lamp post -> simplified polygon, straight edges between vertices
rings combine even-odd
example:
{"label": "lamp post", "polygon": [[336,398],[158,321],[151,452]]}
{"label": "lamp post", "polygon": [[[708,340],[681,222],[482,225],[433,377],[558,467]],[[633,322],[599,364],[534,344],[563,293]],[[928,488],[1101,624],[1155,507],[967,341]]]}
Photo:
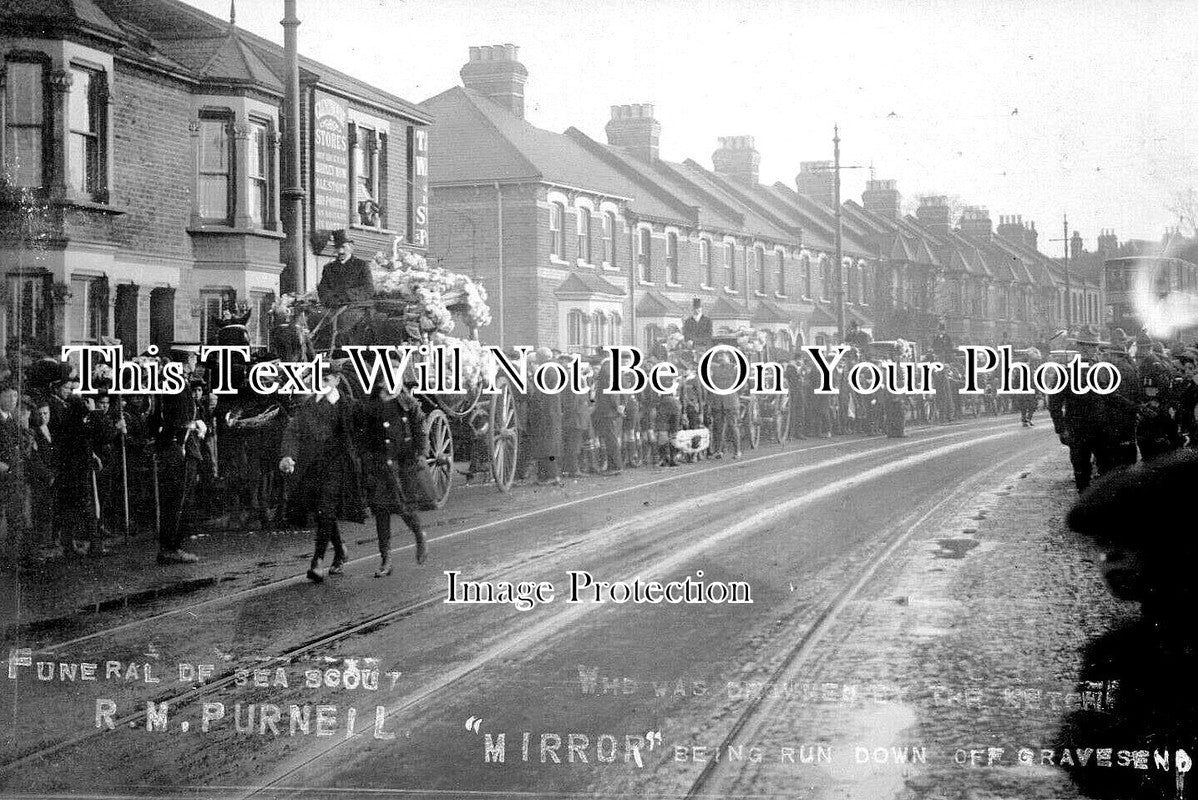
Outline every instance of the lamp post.
{"label": "lamp post", "polygon": [[286,168],[281,196],[287,212],[284,216],[285,250],[286,271],[281,282],[283,291],[302,293],[307,290],[303,231],[305,191],[301,183],[299,164],[301,144],[300,140],[299,85],[297,29],[300,23],[297,13],[297,0],[284,0],[285,13],[281,23],[284,29],[285,64],[287,75],[284,102],[285,110],[285,136],[283,140],[284,161]]}
{"label": "lamp post", "polygon": [[836,302],[836,313],[838,342],[843,344],[846,330],[845,317],[845,279],[843,259],[843,232],[841,203],[840,150],[840,140],[838,132],[838,126],[834,124],[834,163],[833,167],[834,179],[835,242],[836,270],[837,281]]}

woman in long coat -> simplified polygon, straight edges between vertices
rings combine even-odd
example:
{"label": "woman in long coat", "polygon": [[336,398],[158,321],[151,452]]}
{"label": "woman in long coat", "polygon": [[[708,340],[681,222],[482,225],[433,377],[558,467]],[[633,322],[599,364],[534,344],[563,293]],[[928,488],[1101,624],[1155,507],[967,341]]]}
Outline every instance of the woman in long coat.
{"label": "woman in long coat", "polygon": [[367,502],[374,517],[381,561],[374,577],[385,577],[392,573],[390,553],[392,515],[399,515],[415,536],[417,564],[423,564],[427,556],[425,538],[415,504],[405,495],[401,469],[422,457],[420,444],[424,439],[419,404],[406,391],[397,396],[388,395],[383,387],[377,385],[375,390],[362,406],[359,422],[359,451],[361,455]]}
{"label": "woman in long coat", "polygon": [[[340,519],[360,523],[365,520],[360,481],[360,467],[354,435],[355,419],[348,390],[340,386],[340,374],[331,369],[324,382],[324,393],[310,397],[298,407],[295,414],[289,421],[282,440],[280,470],[285,474],[294,473],[294,479],[288,499],[289,519],[294,524],[305,525],[310,517],[316,520],[315,550],[306,576],[313,582],[322,582],[326,575],[340,575],[347,556],[337,523]],[[335,558],[327,572],[320,567],[331,542]]]}

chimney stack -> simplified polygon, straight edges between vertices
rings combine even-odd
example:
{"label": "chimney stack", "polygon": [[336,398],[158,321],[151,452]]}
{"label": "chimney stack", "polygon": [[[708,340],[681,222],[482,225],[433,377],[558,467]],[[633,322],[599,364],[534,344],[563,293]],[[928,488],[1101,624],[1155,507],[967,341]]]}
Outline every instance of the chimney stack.
{"label": "chimney stack", "polygon": [[609,145],[625,148],[637,158],[647,162],[657,161],[658,156],[661,127],[654,117],[654,104],[649,104],[611,105],[611,118],[605,127]]}
{"label": "chimney stack", "polygon": [[1025,230],[1021,215],[1000,215],[999,222],[996,232],[1002,238],[1007,239],[1013,242],[1025,243]]}
{"label": "chimney stack", "polygon": [[835,176],[833,170],[833,162],[826,160],[821,161],[805,161],[800,163],[800,171],[796,178],[796,187],[798,194],[808,197],[827,206],[830,210],[836,205],[835,192]]}
{"label": "chimney stack", "polygon": [[947,233],[951,226],[951,213],[946,196],[925,196],[920,199],[920,204],[916,212],[916,216],[919,221],[935,233],[940,234]]}
{"label": "chimney stack", "polygon": [[1071,257],[1075,260],[1080,259],[1084,252],[1084,242],[1079,232],[1075,230],[1070,239],[1070,251]]}
{"label": "chimney stack", "polygon": [[989,239],[992,234],[992,224],[987,208],[979,206],[969,206],[964,209],[959,225],[961,233],[965,235],[981,239]]}
{"label": "chimney stack", "polygon": [[1020,243],[1034,250],[1038,249],[1038,233],[1035,228],[1035,222],[1024,223],[1021,215],[1000,216],[997,234],[1001,237],[1010,241]]}
{"label": "chimney stack", "polygon": [[719,137],[720,148],[713,153],[712,159],[714,170],[717,174],[748,186],[756,186],[759,182],[759,171],[760,157],[755,148],[754,138],[750,136]]}
{"label": "chimney stack", "polygon": [[1097,245],[1099,252],[1107,255],[1112,254],[1118,249],[1118,241],[1113,229],[1104,229],[1099,236],[1097,240]]}
{"label": "chimney stack", "polygon": [[870,179],[862,196],[863,207],[867,210],[892,220],[897,220],[900,216],[901,196],[897,189],[895,180],[876,180]]}
{"label": "chimney stack", "polygon": [[528,78],[528,71],[518,59],[518,46],[511,44],[498,45],[469,47],[469,61],[461,69],[460,74],[464,87],[480,93],[503,106],[516,116],[524,119],[524,88]]}

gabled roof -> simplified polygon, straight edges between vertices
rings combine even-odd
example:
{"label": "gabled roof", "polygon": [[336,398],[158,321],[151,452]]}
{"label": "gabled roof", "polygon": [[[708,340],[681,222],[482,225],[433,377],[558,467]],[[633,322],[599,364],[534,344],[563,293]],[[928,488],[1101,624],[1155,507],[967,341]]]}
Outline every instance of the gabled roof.
{"label": "gabled roof", "polygon": [[767,299],[756,301],[751,318],[752,323],[774,323],[789,324],[792,318],[784,312],[775,304]]}
{"label": "gabled roof", "polygon": [[880,254],[894,260],[903,260],[913,263],[939,266],[939,260],[932,249],[935,243],[921,227],[902,217],[892,219],[864,208],[853,200],[845,201],[844,210],[846,215],[859,220],[878,232],[881,244]]}
{"label": "gabled roof", "polygon": [[672,203],[635,183],[633,179],[587,149],[570,135],[555,133],[538,128],[478,92],[462,87],[455,87],[425,101],[420,105],[436,116],[434,144],[430,148],[430,179],[433,184],[473,183],[496,181],[539,181],[631,201],[636,210],[652,217],[685,224],[690,210],[678,202]]}
{"label": "gabled roof", "polygon": [[748,308],[742,303],[736,300],[735,302],[724,296],[717,296],[706,314],[714,320],[741,319],[748,319],[749,315]]}
{"label": "gabled roof", "polygon": [[656,291],[651,289],[643,294],[636,306],[636,314],[640,317],[646,317],[655,318],[659,317],[670,318],[682,318],[685,312],[681,307]]}
{"label": "gabled roof", "polygon": [[811,325],[820,326],[837,325],[837,318],[830,310],[823,305],[816,305],[813,310],[809,321]]}
{"label": "gabled roof", "polygon": [[874,325],[873,319],[857,308],[853,306],[846,306],[846,316],[851,320],[857,321],[859,327],[872,328]]}
{"label": "gabled roof", "polygon": [[733,208],[741,209],[744,215],[744,225],[747,230],[760,236],[781,242],[799,242],[802,227],[774,212],[755,198],[751,188],[711,172],[692,160],[688,160],[685,164],[675,166],[679,178],[687,181],[693,186]]}
{"label": "gabled roof", "polygon": [[[811,198],[800,194],[785,184],[776,183],[762,189],[774,198],[779,208],[788,208],[796,221],[804,230],[804,245],[831,252],[835,247],[835,233],[836,227],[834,210]],[[875,249],[859,230],[847,224],[842,215],[842,247],[845,255],[860,258],[874,257]]]}
{"label": "gabled roof", "polygon": [[[178,0],[72,0],[77,4],[84,1],[93,4],[110,19],[136,30],[132,45],[153,55],[152,50],[157,50],[201,77],[212,79],[252,80],[268,88],[281,87],[287,75],[283,48],[274,42],[241,29],[235,30],[241,45],[225,50],[229,46],[224,40],[230,32],[230,23]],[[361,80],[301,54],[298,58],[302,81],[313,82],[322,88],[351,95],[379,108],[422,122],[429,122],[428,116],[413,104]],[[252,57],[236,51],[243,48],[252,52]],[[150,38],[148,43],[136,42],[145,37]],[[23,0],[37,5],[40,0]],[[218,74],[226,69],[233,74]],[[267,79],[263,70],[273,78]]]}
{"label": "gabled roof", "polygon": [[575,273],[568,275],[554,291],[557,296],[574,295],[602,295],[614,297],[623,297],[627,294],[622,288],[610,282],[598,275],[590,273]]}

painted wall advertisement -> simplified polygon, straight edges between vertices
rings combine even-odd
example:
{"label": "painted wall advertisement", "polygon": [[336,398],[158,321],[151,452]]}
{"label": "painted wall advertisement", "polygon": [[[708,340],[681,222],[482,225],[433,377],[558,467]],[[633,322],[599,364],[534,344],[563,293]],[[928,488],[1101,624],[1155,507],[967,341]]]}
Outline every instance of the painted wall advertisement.
{"label": "painted wall advertisement", "polygon": [[428,246],[428,230],[427,226],[429,194],[428,183],[428,132],[422,128],[415,128],[413,138],[413,191],[415,204],[411,242],[423,248]]}
{"label": "painted wall advertisement", "polygon": [[347,109],[341,101],[327,94],[317,92],[315,96],[312,150],[312,196],[314,229],[319,230],[335,230],[347,227],[349,219],[349,153],[347,119]]}

